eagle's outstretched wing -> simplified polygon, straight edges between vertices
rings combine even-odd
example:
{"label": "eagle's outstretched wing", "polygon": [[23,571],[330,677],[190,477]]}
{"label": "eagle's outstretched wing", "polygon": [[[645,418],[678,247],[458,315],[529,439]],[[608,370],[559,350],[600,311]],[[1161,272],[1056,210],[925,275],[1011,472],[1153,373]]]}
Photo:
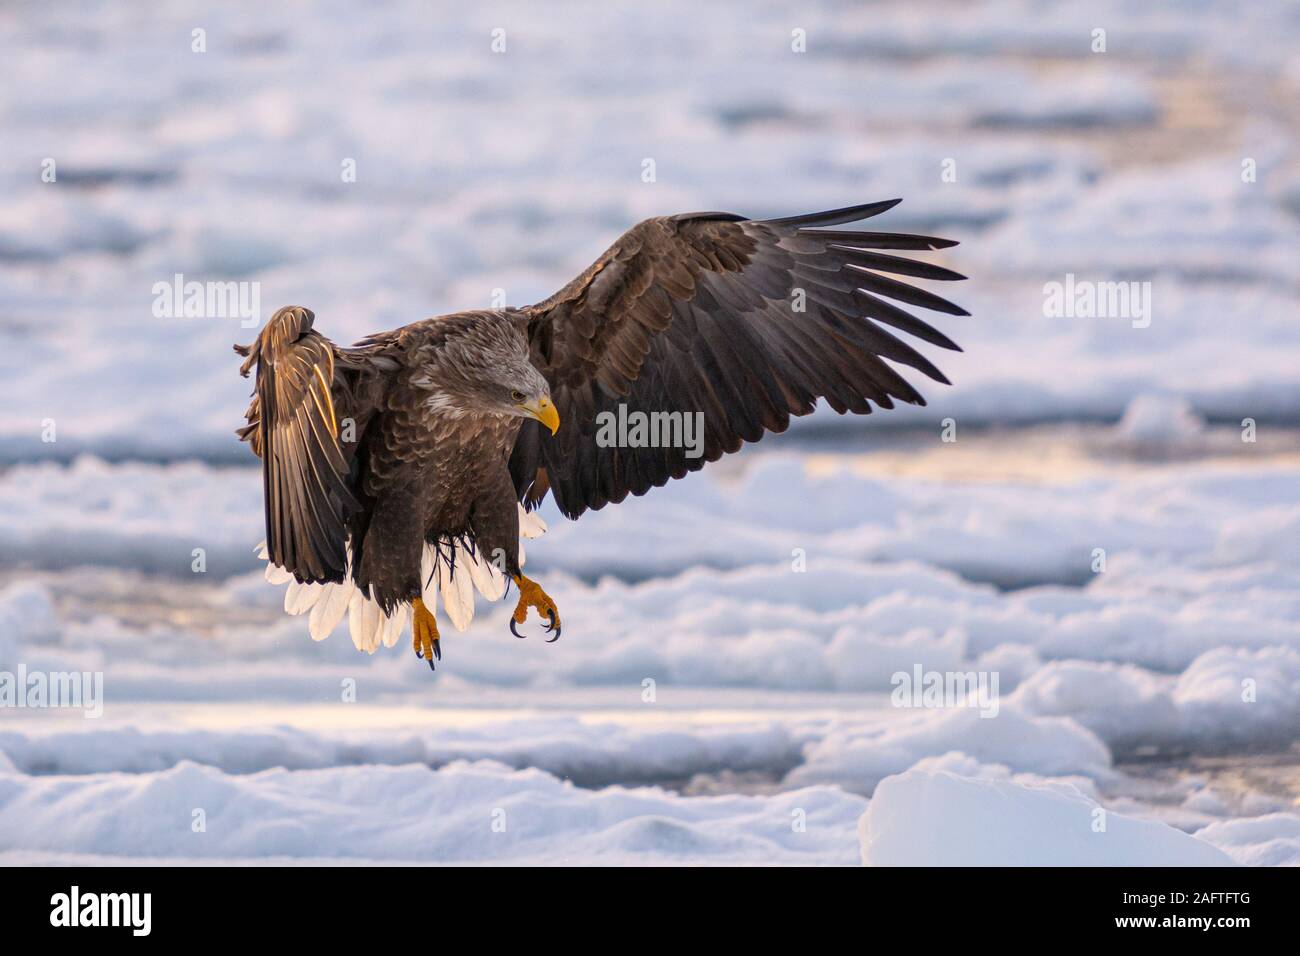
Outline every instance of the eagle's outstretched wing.
{"label": "eagle's outstretched wing", "polygon": [[351,391],[338,373],[335,345],[312,329],[313,312],[298,306],[278,310],[251,345],[235,347],[246,359],[240,371],[246,376],[257,366],[256,391],[247,413],[248,424],[237,432],[263,460],[266,545],[270,560],[304,582],[341,582],[346,568],[347,521],[361,507],[350,486],[350,457],[340,442],[340,421],[356,413],[349,407]]}
{"label": "eagle's outstretched wing", "polygon": [[[946,300],[881,273],[941,280],[965,278],[948,269],[875,250],[932,250],[956,245],[954,241],[915,235],[822,229],[875,216],[897,204],[897,200],[761,222],[726,213],[694,213],[646,220],[626,232],[591,267],[549,299],[520,311],[534,362],[550,383],[563,426],[554,437],[526,421],[512,454],[511,467],[519,497],[531,508],[550,490],[562,512],[571,518],[681,477],[769,432],[785,431],[791,416],[807,415],[821,398],[838,412],[870,413],[871,403],[892,409],[894,400],[920,405],[925,400],[885,359],[905,364],[946,385],[943,374],[916,350],[880,326],[886,324],[942,348],[958,349],[947,337],[886,299],[955,315],[969,314]],[[682,447],[601,447],[597,440],[599,413],[616,412],[622,403],[628,412],[703,413],[703,455],[691,458]]]}

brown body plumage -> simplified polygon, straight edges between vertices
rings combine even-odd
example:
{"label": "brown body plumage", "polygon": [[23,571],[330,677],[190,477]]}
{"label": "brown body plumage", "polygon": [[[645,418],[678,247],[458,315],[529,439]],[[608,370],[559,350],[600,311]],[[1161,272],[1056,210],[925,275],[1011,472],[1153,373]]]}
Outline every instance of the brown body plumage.
{"label": "brown body plumage", "polygon": [[[533,509],[549,492],[570,519],[683,476],[814,409],[820,399],[842,414],[925,400],[885,359],[946,382],[939,370],[882,324],[944,348],[957,348],[948,338],[887,299],[957,315],[967,314],[950,302],[881,273],[943,280],[963,278],[947,269],[876,250],[935,250],[955,243],[931,237],[824,229],[879,214],[897,201],[780,220],[755,221],[724,213],[696,213],[647,220],[628,231],[587,270],[553,297],[528,308],[459,313],[425,320],[342,349],[312,330],[313,314],[299,306],[279,310],[248,348],[242,372],[259,369],[255,396],[241,434],[264,460],[268,558],[302,582],[340,582],[346,575],[387,613],[422,596],[421,555],[425,542],[463,542],[524,586],[518,562],[518,501]],[[703,413],[703,454],[693,458],[679,447],[606,447],[596,440],[599,416],[623,405],[632,411]]]}

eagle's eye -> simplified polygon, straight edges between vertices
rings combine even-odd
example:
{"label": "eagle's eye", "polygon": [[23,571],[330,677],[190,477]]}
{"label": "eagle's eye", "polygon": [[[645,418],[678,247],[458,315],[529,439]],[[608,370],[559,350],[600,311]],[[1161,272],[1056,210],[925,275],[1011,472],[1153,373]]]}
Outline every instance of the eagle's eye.
{"label": "eagle's eye", "polygon": [[511,399],[517,403],[522,402],[525,398],[524,393],[518,390],[513,390],[511,393]]}

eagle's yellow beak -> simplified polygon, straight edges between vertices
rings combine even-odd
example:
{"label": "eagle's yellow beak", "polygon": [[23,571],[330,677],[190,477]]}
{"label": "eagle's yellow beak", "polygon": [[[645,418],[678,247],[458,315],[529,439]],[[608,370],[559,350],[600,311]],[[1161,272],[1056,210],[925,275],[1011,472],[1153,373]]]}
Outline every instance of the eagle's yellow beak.
{"label": "eagle's yellow beak", "polygon": [[560,425],[560,420],[558,412],[554,405],[548,397],[542,397],[534,403],[521,403],[518,407],[531,417],[536,419],[549,429],[554,436]]}

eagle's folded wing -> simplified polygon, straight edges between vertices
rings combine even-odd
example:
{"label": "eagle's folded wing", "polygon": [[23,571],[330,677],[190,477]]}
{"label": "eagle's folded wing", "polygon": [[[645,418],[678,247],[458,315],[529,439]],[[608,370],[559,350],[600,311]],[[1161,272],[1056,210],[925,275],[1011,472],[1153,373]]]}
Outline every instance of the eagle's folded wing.
{"label": "eagle's folded wing", "polygon": [[[521,500],[533,507],[550,491],[569,518],[681,477],[769,432],[785,431],[791,417],[810,414],[819,398],[839,412],[870,413],[872,404],[892,409],[894,400],[923,405],[925,400],[885,359],[907,365],[944,384],[944,375],[921,354],[881,326],[888,325],[942,348],[958,349],[950,339],[887,299],[954,315],[969,314],[950,302],[881,273],[941,280],[964,278],[951,270],[875,250],[931,250],[956,245],[950,240],[902,234],[821,229],[872,217],[897,204],[897,200],[790,218],[756,221],[725,213],[694,213],[646,220],[626,232],[586,271],[552,297],[520,312],[535,364],[547,378],[563,425],[553,438],[531,421],[523,425],[510,465]],[[684,447],[601,447],[597,440],[600,412],[617,413],[620,403],[631,413],[703,413],[703,454],[689,458]]]}
{"label": "eagle's folded wing", "polygon": [[346,566],[347,519],[360,507],[349,486],[349,465],[339,441],[341,413],[337,407],[344,384],[335,380],[335,347],[312,328],[313,313],[297,306],[279,310],[251,345],[235,347],[247,358],[241,371],[245,376],[256,365],[257,373],[255,396],[248,412],[249,425],[238,432],[262,459],[267,549],[270,560],[304,582],[342,582]]}

